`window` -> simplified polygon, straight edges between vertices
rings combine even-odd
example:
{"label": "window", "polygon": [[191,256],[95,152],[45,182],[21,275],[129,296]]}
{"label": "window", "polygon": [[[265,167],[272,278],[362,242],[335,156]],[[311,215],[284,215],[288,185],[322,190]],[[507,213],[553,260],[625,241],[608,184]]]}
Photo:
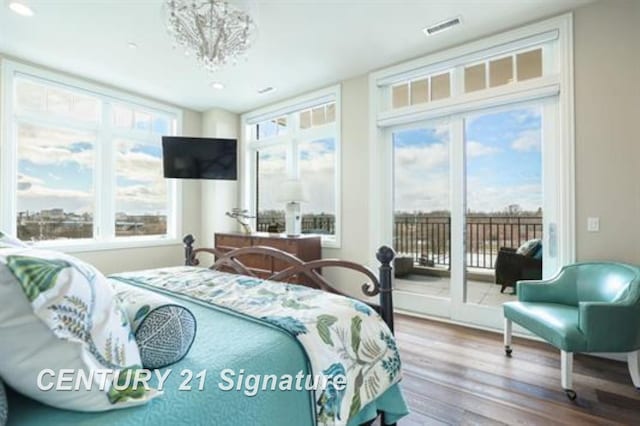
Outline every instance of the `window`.
{"label": "window", "polygon": [[284,202],[279,199],[278,190],[282,182],[288,179],[300,179],[309,195],[308,201],[302,203],[302,233],[322,235],[324,245],[337,246],[339,239],[339,192],[338,188],[339,158],[339,88],[332,88],[315,94],[303,100],[297,100],[277,106],[270,110],[257,111],[243,116],[243,121],[249,173],[245,190],[245,203],[256,216],[256,227],[257,231],[284,232]]}
{"label": "window", "polygon": [[449,98],[451,93],[451,84],[450,73],[446,72],[421,78],[407,82],[394,85],[391,87],[392,95],[392,109],[405,107],[411,105],[423,104],[432,101]]}
{"label": "window", "polygon": [[471,92],[484,89],[488,87],[496,87],[516,82],[519,82],[543,76],[543,59],[542,48],[537,48],[533,50],[528,50],[508,56],[499,58],[494,58],[488,61],[477,64],[466,66],[464,70],[464,82],[465,92]]}
{"label": "window", "polygon": [[177,194],[176,184],[163,178],[161,135],[176,135],[178,127],[178,111],[117,97],[118,94],[102,94],[101,89],[70,81],[58,82],[56,76],[6,61],[4,65],[4,105],[3,112],[7,125],[2,156],[3,213],[0,217],[0,228],[13,230],[20,239],[30,241],[88,240],[93,242],[114,240],[123,237],[135,237],[145,239],[176,237],[176,212],[174,200]]}

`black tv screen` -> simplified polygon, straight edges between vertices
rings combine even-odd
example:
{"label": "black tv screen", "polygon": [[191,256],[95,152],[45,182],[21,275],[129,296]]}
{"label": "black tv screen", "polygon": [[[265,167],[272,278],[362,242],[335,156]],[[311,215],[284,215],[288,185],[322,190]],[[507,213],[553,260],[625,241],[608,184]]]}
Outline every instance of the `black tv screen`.
{"label": "black tv screen", "polygon": [[233,139],[220,139],[185,137],[170,137],[166,136],[162,138],[164,178],[237,180],[237,141]]}

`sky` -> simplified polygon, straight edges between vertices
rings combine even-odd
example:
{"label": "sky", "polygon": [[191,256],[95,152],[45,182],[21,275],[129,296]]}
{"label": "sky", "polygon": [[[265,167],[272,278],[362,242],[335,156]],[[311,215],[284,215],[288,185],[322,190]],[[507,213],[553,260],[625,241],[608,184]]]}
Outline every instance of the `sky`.
{"label": "sky", "polygon": [[[308,201],[302,203],[301,208],[304,213],[322,213],[335,214],[335,186],[334,182],[335,158],[335,140],[331,138],[301,143],[298,147],[299,152],[300,178],[306,190]],[[260,187],[259,204],[259,210],[284,210],[284,202],[278,200],[278,189],[283,181],[287,178],[286,171],[286,153],[283,147],[259,150],[259,183]]]}
{"label": "sky", "polygon": [[[62,208],[67,212],[81,213],[93,213],[95,209],[94,178],[96,147],[96,138],[93,134],[49,129],[27,125],[20,125],[18,132],[18,211],[27,211],[36,212],[43,209]],[[129,214],[166,214],[166,196],[167,184],[162,173],[162,155],[159,137],[157,143],[143,143],[116,139],[112,141],[116,148],[115,156],[116,180],[116,212],[125,212]]]}
{"label": "sky", "polygon": [[[465,140],[467,187],[466,205],[469,212],[491,212],[504,211],[509,205],[518,204],[523,210],[534,211],[542,206],[541,114],[538,107],[530,107],[469,116],[465,121]],[[414,129],[394,132],[394,211],[417,212],[450,210],[449,141],[449,126],[435,126],[430,128]]]}

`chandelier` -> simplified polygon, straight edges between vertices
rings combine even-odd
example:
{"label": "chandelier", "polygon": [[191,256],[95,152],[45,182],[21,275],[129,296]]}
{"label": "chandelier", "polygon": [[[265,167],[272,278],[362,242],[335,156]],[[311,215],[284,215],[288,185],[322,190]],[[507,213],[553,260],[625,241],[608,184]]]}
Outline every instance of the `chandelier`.
{"label": "chandelier", "polygon": [[255,30],[255,23],[248,14],[222,0],[167,0],[168,29],[175,39],[176,44],[183,46],[187,55],[192,54],[197,58],[208,71],[214,71],[229,63],[236,64],[239,57],[243,56],[250,46],[252,36]]}

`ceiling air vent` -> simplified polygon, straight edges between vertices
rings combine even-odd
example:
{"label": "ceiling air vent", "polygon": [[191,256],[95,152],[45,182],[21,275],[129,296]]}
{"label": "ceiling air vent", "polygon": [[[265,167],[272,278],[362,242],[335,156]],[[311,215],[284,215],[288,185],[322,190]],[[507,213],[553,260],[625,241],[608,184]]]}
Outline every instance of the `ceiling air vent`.
{"label": "ceiling air vent", "polygon": [[428,36],[430,36],[444,31],[450,29],[455,26],[461,23],[461,17],[460,16],[446,20],[425,28],[424,27],[423,32]]}
{"label": "ceiling air vent", "polygon": [[265,94],[274,91],[275,89],[274,87],[268,86],[270,87],[265,87],[261,89],[257,90],[258,94]]}

